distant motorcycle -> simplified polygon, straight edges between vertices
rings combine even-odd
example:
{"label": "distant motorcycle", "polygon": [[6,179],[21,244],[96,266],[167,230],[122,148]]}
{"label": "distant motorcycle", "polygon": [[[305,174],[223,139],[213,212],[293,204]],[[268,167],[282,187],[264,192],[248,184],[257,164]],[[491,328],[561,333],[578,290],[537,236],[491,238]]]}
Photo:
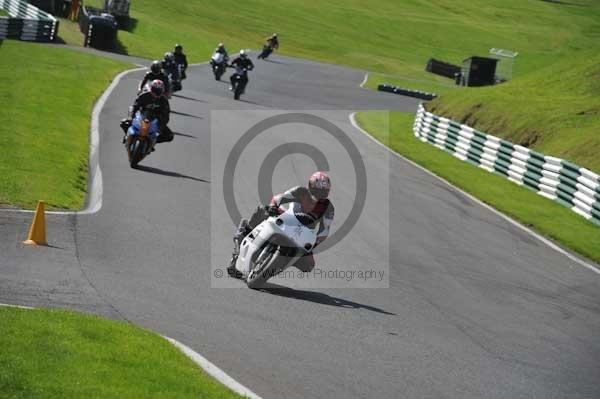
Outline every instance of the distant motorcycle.
{"label": "distant motorcycle", "polygon": [[211,58],[210,63],[216,80],[219,82],[227,67],[227,57],[223,53],[215,52]]}
{"label": "distant motorcycle", "polygon": [[141,162],[152,150],[156,141],[158,133],[158,119],[155,118],[151,120],[144,114],[138,111],[132,121],[131,124],[127,130],[127,135],[125,145],[127,151],[129,163],[131,168],[136,168],[139,162]]}
{"label": "distant motorcycle", "polygon": [[232,88],[234,95],[234,100],[239,100],[241,95],[244,94],[247,83],[247,76],[248,70],[244,68],[245,69],[236,69],[236,72],[233,77],[233,84]]}
{"label": "distant motorcycle", "polygon": [[265,45],[264,44],[262,52],[258,55],[258,59],[263,59],[263,60],[269,57],[269,55],[273,52],[273,48],[271,46]]}
{"label": "distant motorcycle", "polygon": [[164,72],[167,77],[169,85],[170,91],[172,93],[182,90],[181,75],[182,77],[182,64],[177,64],[173,62],[167,64],[163,64],[163,68]]}
{"label": "distant motorcycle", "polygon": [[171,93],[173,93],[182,90],[182,85],[180,77],[181,76],[179,70],[175,71],[169,72],[167,76],[169,80],[169,86],[171,89]]}
{"label": "distant motorcycle", "polygon": [[178,63],[177,65],[177,69],[179,73],[180,79],[182,81],[186,79],[187,77],[185,70],[185,65],[181,63]]}

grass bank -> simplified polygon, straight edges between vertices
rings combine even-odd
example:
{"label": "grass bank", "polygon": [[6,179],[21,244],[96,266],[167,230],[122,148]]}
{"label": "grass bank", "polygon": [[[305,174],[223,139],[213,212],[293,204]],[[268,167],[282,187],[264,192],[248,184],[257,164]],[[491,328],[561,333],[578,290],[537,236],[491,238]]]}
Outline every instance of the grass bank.
{"label": "grass bank", "polygon": [[34,310],[0,307],[0,396],[6,398],[66,399],[71,398],[170,398],[238,398],[238,396],[208,376],[176,348],[155,333],[124,323],[66,311]]}
{"label": "grass bank", "polygon": [[360,0],[307,1],[282,0],[277,2],[224,0],[217,2],[209,0],[191,0],[184,2],[172,0],[146,0],[142,2],[133,2],[131,9],[133,23],[130,31],[119,31],[119,37],[130,54],[149,58],[160,56],[177,42],[183,43],[189,55],[196,61],[206,59],[217,42],[224,41],[230,49],[259,48],[268,34],[279,32],[281,39],[281,53],[336,63],[414,78],[429,76],[424,70],[427,60],[434,57],[456,63],[470,55],[487,53],[490,47],[513,49],[521,52],[516,71],[517,75],[525,74],[587,45],[586,39],[594,35],[594,30],[600,23],[596,18],[599,6],[597,0],[579,0],[580,7],[572,7],[535,0],[505,0],[499,3],[482,0],[409,0],[400,2],[389,0],[373,0],[366,3]]}
{"label": "grass bank", "polygon": [[[533,192],[516,185],[505,178],[491,173],[458,159],[449,154],[415,138],[412,129],[414,114],[394,112],[362,112],[357,114],[357,121],[366,131],[395,151],[415,162],[502,212],[510,216],[564,246],[600,264],[600,229],[568,209]],[[388,117],[389,119],[389,136],[388,133]]]}
{"label": "grass bank", "polygon": [[0,85],[0,96],[2,103],[0,110],[0,147],[4,148],[0,153],[0,204],[8,204],[32,209],[39,199],[44,199],[50,208],[80,209],[84,203],[87,186],[90,116],[94,103],[119,71],[129,68],[127,64],[66,49],[10,40],[5,40],[0,47],[0,75],[5,77],[5,84]]}

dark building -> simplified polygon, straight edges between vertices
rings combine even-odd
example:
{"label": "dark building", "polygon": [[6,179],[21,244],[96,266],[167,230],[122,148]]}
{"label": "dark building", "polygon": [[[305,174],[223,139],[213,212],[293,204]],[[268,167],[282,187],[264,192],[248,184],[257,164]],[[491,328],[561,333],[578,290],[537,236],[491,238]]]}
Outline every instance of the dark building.
{"label": "dark building", "polygon": [[464,60],[462,66],[460,83],[465,86],[481,86],[494,85],[496,82],[496,68],[498,61],[497,59],[474,56]]}

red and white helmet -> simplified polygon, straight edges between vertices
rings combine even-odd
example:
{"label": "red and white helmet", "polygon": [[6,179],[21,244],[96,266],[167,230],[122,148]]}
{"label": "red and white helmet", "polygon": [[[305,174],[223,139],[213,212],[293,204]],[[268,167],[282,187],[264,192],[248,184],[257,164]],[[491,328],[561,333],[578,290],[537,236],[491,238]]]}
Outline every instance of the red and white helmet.
{"label": "red and white helmet", "polygon": [[311,175],[309,179],[308,189],[312,197],[318,200],[321,199],[325,199],[328,197],[331,187],[331,182],[328,174],[324,172],[318,171]]}
{"label": "red and white helmet", "polygon": [[156,79],[151,82],[150,87],[150,91],[153,97],[158,98],[160,98],[164,93],[164,84],[161,80],[157,79]]}

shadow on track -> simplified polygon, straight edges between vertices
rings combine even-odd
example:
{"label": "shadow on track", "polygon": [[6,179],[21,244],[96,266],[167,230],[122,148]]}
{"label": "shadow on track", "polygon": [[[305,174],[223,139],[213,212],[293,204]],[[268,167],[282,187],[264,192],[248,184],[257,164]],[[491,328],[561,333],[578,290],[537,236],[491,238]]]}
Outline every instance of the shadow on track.
{"label": "shadow on track", "polygon": [[289,65],[289,64],[284,62],[268,59],[266,59],[262,61],[267,62],[268,62],[276,64],[285,65]]}
{"label": "shadow on track", "polygon": [[240,100],[236,100],[238,101],[251,104],[256,105],[262,106],[263,105],[252,101],[242,99],[238,99]]}
{"label": "shadow on track", "polygon": [[330,296],[320,292],[300,290],[293,289],[275,284],[270,283],[266,283],[264,288],[260,289],[260,291],[279,296],[332,306],[351,309],[364,309],[378,313],[394,316],[397,314],[388,312],[373,306],[366,305]]}
{"label": "shadow on track", "polygon": [[206,103],[206,101],[199,99],[194,98],[181,95],[177,94],[172,94],[172,97],[175,97],[188,100],[199,102]]}
{"label": "shadow on track", "polygon": [[186,116],[198,119],[205,119],[202,117],[186,113],[173,110],[170,110],[171,114],[181,115],[182,116]]}
{"label": "shadow on track", "polygon": [[173,132],[174,135],[179,136],[186,137],[190,138],[197,139],[198,137],[191,135],[183,133],[177,132]]}
{"label": "shadow on track", "polygon": [[181,174],[176,172],[167,171],[160,169],[152,167],[141,165],[137,165],[137,169],[145,172],[157,174],[166,176],[182,178],[205,183],[210,183],[210,181],[186,175]]}
{"label": "shadow on track", "polygon": [[46,245],[41,245],[39,246],[53,249],[61,250],[65,250],[65,248],[63,247],[53,245],[49,244],[44,244]]}

